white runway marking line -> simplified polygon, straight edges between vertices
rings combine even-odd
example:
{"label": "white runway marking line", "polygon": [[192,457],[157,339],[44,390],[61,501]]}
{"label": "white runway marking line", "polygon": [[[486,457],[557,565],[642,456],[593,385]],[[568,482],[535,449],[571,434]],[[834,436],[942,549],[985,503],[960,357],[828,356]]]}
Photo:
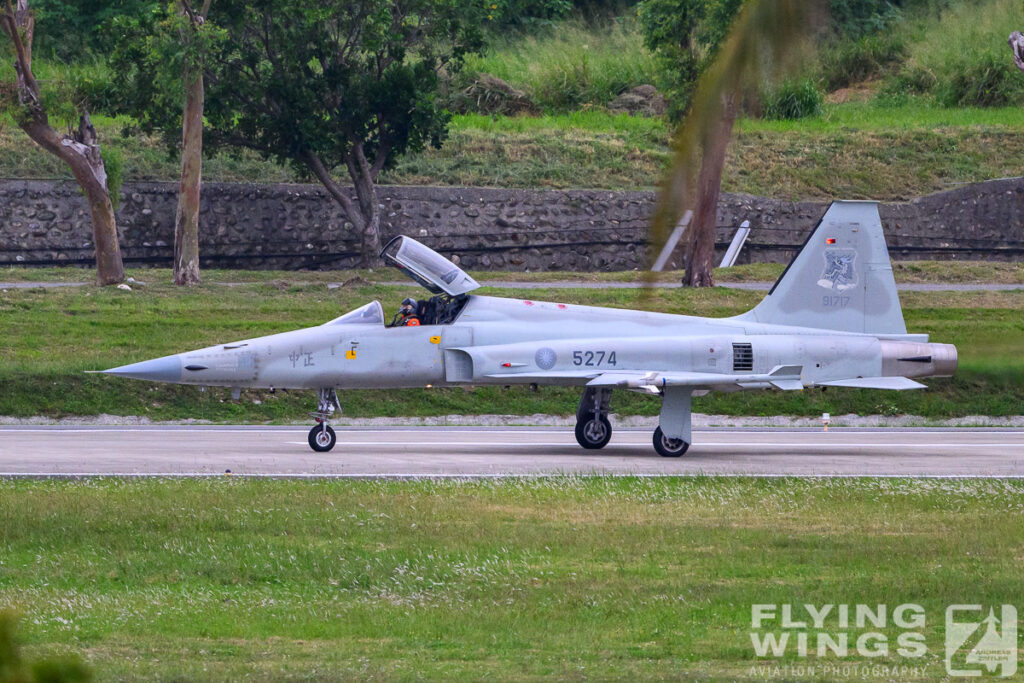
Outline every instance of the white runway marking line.
{"label": "white runway marking line", "polygon": [[[764,448],[882,448],[904,447],[925,448],[942,448],[987,447],[1024,448],[1024,444],[986,443],[965,442],[961,443],[947,443],[857,442],[858,443],[835,442],[810,443],[804,442],[775,442],[770,444],[756,441],[712,442],[695,441],[690,447],[717,447],[754,446]],[[419,442],[397,441],[345,441],[339,438],[337,442],[337,446],[412,446],[419,447],[436,446],[440,447],[451,446],[525,447],[530,446],[556,447],[577,445],[574,440],[569,440],[554,442],[540,442],[526,441],[522,442],[466,441],[423,441]],[[612,440],[608,446],[633,446],[646,445],[645,442],[616,443]],[[305,441],[285,442],[285,444],[308,445]]]}
{"label": "white runway marking line", "polygon": [[527,479],[628,477],[644,479],[661,478],[755,478],[830,479],[874,479],[1003,480],[1024,480],[1024,475],[1010,474],[942,474],[844,473],[822,474],[778,473],[746,473],[703,471],[643,473],[609,470],[600,472],[516,473],[476,473],[454,474],[430,473],[256,473],[234,472],[228,474],[221,472],[169,472],[165,473],[125,472],[104,473],[0,472],[0,478],[39,478],[43,479],[98,478],[209,478],[310,479],[384,479],[407,480]]}
{"label": "white runway marking line", "polygon": [[[5,426],[0,426],[0,436],[5,432],[18,433],[96,433],[100,432],[121,433],[153,433],[168,432],[198,434],[204,433],[285,434],[290,432],[307,433],[311,427],[291,427],[272,429],[261,428],[243,429],[205,425],[192,429],[188,426],[174,427],[110,427],[104,426],[73,428],[67,429],[54,424],[53,428]],[[413,433],[434,432],[447,434],[550,434],[565,430],[571,431],[571,426],[558,426],[548,429],[490,429],[483,427],[474,429],[450,428],[442,426],[365,428],[361,427],[351,428],[333,425],[337,433]],[[834,428],[832,433],[856,433],[866,435],[892,433],[903,435],[968,434],[988,432],[1005,436],[1024,436],[1024,431],[997,431],[1000,427],[986,428],[940,428],[924,431],[895,428]],[[777,430],[748,430],[744,428],[736,428],[732,431],[694,429],[694,433],[732,433],[746,435],[815,434],[826,434],[819,428],[794,428],[784,427]],[[630,427],[618,429],[622,433],[645,433],[651,430]]]}

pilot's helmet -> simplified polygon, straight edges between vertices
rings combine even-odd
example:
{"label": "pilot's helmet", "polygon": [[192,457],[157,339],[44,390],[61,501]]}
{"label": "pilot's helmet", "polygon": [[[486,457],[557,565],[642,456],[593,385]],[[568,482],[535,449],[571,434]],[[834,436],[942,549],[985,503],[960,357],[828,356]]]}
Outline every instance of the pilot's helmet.
{"label": "pilot's helmet", "polygon": [[417,301],[412,298],[407,298],[403,300],[400,310],[403,314],[411,314],[415,312],[417,308]]}

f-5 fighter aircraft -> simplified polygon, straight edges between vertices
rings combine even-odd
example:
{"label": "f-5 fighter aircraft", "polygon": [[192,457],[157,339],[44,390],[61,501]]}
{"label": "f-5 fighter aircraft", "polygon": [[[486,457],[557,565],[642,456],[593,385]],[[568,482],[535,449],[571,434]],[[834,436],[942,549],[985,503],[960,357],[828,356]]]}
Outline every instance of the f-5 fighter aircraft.
{"label": "f-5 fighter aircraft", "polygon": [[819,386],[905,390],[925,387],[911,378],[953,375],[958,355],[953,345],[930,343],[926,334],[907,334],[878,211],[874,202],[834,201],[800,251],[761,303],[745,314],[722,319],[471,295],[480,285],[450,261],[408,236],[395,237],[381,255],[435,295],[407,307],[408,316],[389,325],[377,300],[319,326],[205,348],[106,370],[107,374],[147,380],[207,386],[306,389],[319,390],[318,406],[308,440],[314,451],[331,451],[337,438],[328,421],[339,406],[338,389],[516,384],[581,386],[575,437],[584,449],[601,449],[613,436],[608,417],[612,389],[618,388],[661,396],[660,423],[653,435],[654,449],[664,457],[682,456],[691,445],[691,397],[712,391],[775,390],[790,391]]}

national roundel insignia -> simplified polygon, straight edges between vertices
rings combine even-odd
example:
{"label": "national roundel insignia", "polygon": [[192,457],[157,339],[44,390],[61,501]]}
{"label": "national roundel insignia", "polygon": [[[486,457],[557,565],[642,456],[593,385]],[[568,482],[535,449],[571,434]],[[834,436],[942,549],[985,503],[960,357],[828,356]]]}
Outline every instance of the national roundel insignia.
{"label": "national roundel insignia", "polygon": [[538,349],[535,355],[535,362],[538,367],[544,370],[549,370],[557,363],[557,355],[555,351],[548,347],[543,347]]}

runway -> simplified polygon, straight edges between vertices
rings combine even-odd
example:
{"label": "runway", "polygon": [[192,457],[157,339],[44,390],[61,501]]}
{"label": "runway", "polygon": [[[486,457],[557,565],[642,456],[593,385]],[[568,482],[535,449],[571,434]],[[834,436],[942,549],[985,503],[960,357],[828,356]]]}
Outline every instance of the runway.
{"label": "runway", "polygon": [[307,446],[307,427],[193,426],[100,427],[0,426],[0,476],[221,476],[225,474],[292,477],[480,477],[597,474],[661,476],[674,475],[1024,477],[1024,431],[1007,429],[852,429],[730,429],[694,431],[694,444],[682,458],[662,458],[654,452],[648,430],[616,430],[609,445],[600,451],[581,450],[569,429],[533,427],[470,427],[338,428],[338,444],[331,453],[315,453]]}

